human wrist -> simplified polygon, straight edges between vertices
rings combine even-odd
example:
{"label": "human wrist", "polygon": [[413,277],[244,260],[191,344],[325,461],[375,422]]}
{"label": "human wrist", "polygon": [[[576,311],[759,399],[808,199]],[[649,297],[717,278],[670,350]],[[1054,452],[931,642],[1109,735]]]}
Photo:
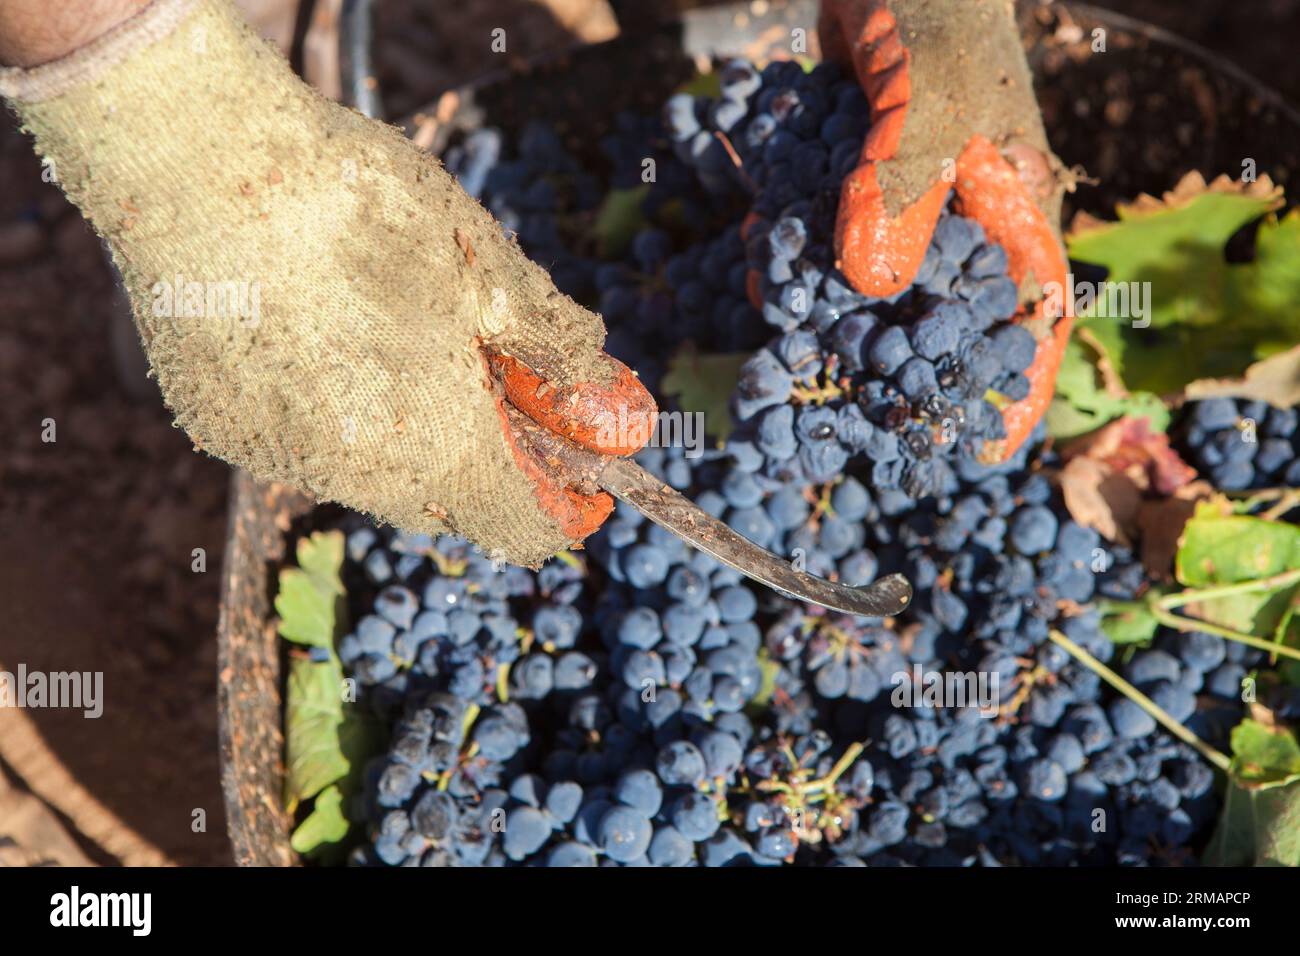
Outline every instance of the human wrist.
{"label": "human wrist", "polygon": [[79,0],[75,3],[64,0],[0,0],[0,65],[29,68],[52,62],[70,54],[99,38],[137,13],[149,4],[150,0]]}

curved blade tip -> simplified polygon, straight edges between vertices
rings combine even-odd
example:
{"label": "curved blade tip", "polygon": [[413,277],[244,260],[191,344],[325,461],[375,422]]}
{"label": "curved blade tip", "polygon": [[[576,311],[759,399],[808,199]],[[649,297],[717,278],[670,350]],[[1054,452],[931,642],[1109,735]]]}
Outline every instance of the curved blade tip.
{"label": "curved blade tip", "polygon": [[909,580],[900,573],[894,573],[868,586],[868,588],[878,588],[882,591],[887,590],[898,602],[898,608],[893,614],[900,613],[910,605],[914,592]]}
{"label": "curved blade tip", "polygon": [[[913,596],[912,584],[901,574],[892,574],[860,587],[837,586],[836,601],[814,601],[839,612],[856,616],[877,618],[894,616],[905,610],[909,606]],[[810,597],[795,595],[808,602]]]}

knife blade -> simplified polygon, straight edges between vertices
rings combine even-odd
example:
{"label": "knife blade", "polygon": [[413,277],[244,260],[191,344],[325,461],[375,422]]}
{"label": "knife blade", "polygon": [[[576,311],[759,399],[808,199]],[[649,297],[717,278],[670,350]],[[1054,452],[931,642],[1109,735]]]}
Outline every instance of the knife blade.
{"label": "knife blade", "polygon": [[[599,453],[542,424],[509,400],[502,405],[517,439],[550,473],[564,476],[565,485],[586,496],[603,489],[697,549],[783,595],[856,616],[883,617],[899,614],[909,605],[914,591],[902,574],[892,574],[860,587],[829,581],[801,569],[741,535],[627,457]],[[532,406],[531,399],[545,396],[551,406],[567,407],[567,403],[523,362],[491,351],[488,359],[507,395]],[[638,411],[655,413],[647,394],[647,403]],[[644,439],[630,446],[640,447]]]}
{"label": "knife blade", "polygon": [[824,579],[795,567],[792,563],[757,545],[699,507],[629,458],[609,458],[594,477],[598,485],[691,545],[747,576],[783,594],[848,614],[873,617],[893,616],[905,609],[912,598],[912,586],[902,574],[892,574],[861,587],[853,587]]}

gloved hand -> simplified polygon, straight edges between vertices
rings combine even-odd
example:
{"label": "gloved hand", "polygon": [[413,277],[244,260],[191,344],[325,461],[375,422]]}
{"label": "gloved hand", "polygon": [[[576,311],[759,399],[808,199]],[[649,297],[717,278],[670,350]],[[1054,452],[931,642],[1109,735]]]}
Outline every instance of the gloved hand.
{"label": "gloved hand", "polygon": [[836,228],[837,265],[860,293],[884,298],[908,287],[917,273],[950,189],[956,190],[956,211],[979,222],[990,241],[1004,246],[1011,278],[1021,287],[1021,318],[1040,341],[1035,361],[1026,373],[1032,387],[1029,396],[1002,409],[1008,439],[985,452],[993,460],[1008,457],[1021,445],[1046,410],[1070,328],[1071,317],[1050,314],[1042,289],[1054,282],[1063,290],[1068,270],[1059,232],[1062,179],[1046,140],[1010,3],[999,0],[823,0],[819,30],[824,56],[852,67],[872,106],[873,124],[862,149],[860,165],[844,180]]}
{"label": "gloved hand", "polygon": [[197,447],[268,479],[368,512],[407,531],[455,531],[508,560],[533,566],[594,530],[613,508],[608,494],[578,495],[510,422],[501,381],[488,367],[488,353],[514,357],[503,377],[537,419],[603,452],[629,454],[647,439],[655,404],[631,373],[601,350],[605,333],[601,319],[565,297],[437,163],[393,129],[325,100],[297,79],[277,52],[254,36],[225,0],[157,0],[142,12],[69,56],[33,69],[0,71],[0,86],[65,190],[106,240],[130,294],[141,335],[168,404]]}

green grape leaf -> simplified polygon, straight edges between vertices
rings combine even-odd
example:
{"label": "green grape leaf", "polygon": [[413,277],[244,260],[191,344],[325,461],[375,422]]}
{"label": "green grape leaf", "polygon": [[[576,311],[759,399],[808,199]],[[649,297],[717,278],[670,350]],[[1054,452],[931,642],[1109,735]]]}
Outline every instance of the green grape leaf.
{"label": "green grape leaf", "polygon": [[1112,642],[1118,644],[1145,644],[1152,640],[1159,625],[1146,601],[1127,601],[1102,599],[1095,603],[1101,616],[1101,629]]}
{"label": "green grape leaf", "polygon": [[[1067,240],[1070,258],[1106,268],[1109,283],[1150,282],[1150,326],[1157,329],[1175,325],[1209,326],[1220,323],[1227,300],[1228,273],[1233,269],[1224,259],[1223,250],[1229,238],[1245,225],[1277,208],[1276,199],[1237,192],[1205,191],[1185,202],[1159,205],[1153,208],[1118,207],[1119,221],[1093,224],[1071,234]],[[1098,298],[1096,313],[1109,311]]]}
{"label": "green grape leaf", "polygon": [[[1077,327],[1091,332],[1127,389],[1162,395],[1178,394],[1191,380],[1237,378],[1252,363],[1292,345],[1300,336],[1300,313],[1290,305],[1299,291],[1296,268],[1300,260],[1300,223],[1294,213],[1280,221],[1269,215],[1282,205],[1281,191],[1263,182],[1247,189],[1222,177],[1208,187],[1198,178],[1184,180],[1162,203],[1149,197],[1118,209],[1118,222],[1089,221],[1066,237],[1071,259],[1105,268],[1108,278],[1091,309],[1084,302]],[[1256,233],[1256,259],[1239,265],[1224,259],[1225,243],[1240,229],[1265,216]],[[1109,294],[1123,292],[1133,297],[1126,309]]]}
{"label": "green grape leaf", "polygon": [[279,593],[274,604],[279,617],[278,631],[282,637],[300,644],[318,647],[328,647],[333,639],[334,625],[334,602],[328,595],[324,595],[308,575],[295,567],[281,571]]}
{"label": "green grape leaf", "polygon": [[314,660],[299,650],[291,654],[286,689],[285,716],[286,764],[284,801],[289,812],[294,814],[304,802],[315,798],[312,809],[293,834],[293,846],[301,852],[317,853],[328,845],[342,841],[348,830],[340,808],[345,797],[355,789],[364,760],[378,748],[379,728],[372,719],[344,704],[347,687],[334,644],[346,626],[345,591],[339,576],[345,550],[342,532],[316,532],[297,543],[298,566],[282,569],[275,607],[280,616],[279,633],[289,641],[326,650],[325,660]]}
{"label": "green grape leaf", "polygon": [[[1271,215],[1262,223],[1256,234],[1255,253],[1252,261],[1227,267],[1227,315],[1250,316],[1258,321],[1263,317],[1262,327],[1274,329],[1274,337],[1262,339],[1262,352],[1269,354],[1291,347],[1298,337],[1285,331],[1295,331],[1297,324],[1295,305],[1300,301],[1300,211],[1292,209],[1280,220]],[[1284,320],[1272,325],[1272,319]]]}
{"label": "green grape leaf", "polygon": [[336,661],[316,662],[304,657],[293,657],[290,662],[286,699],[286,748],[288,757],[286,772],[286,803],[291,811],[303,800],[313,797],[325,787],[345,777],[350,768],[341,746],[339,733],[344,721],[342,701],[344,688],[341,668]]}
{"label": "green grape leaf", "polygon": [[1115,394],[1103,387],[1096,364],[1089,358],[1084,345],[1075,336],[1067,344],[1056,379],[1056,396],[1047,413],[1048,428],[1053,437],[1064,440],[1091,432],[1119,417],[1147,418],[1151,432],[1167,431],[1170,419],[1169,411],[1159,396],[1144,392]]}
{"label": "green grape leaf", "polygon": [[282,569],[279,579],[279,591],[275,600],[275,608],[279,617],[278,632],[282,637],[300,644],[317,647],[331,647],[344,591],[339,575],[343,560],[343,534],[336,532],[316,532],[298,542],[297,551],[298,567]]}
{"label": "green grape leaf", "polygon": [[338,531],[323,532],[317,531],[297,542],[296,556],[299,567],[324,591],[336,595],[345,594],[340,575],[344,554],[344,536]]}
{"label": "green grape leaf", "polygon": [[1300,867],[1300,780],[1294,779],[1285,785],[1257,791],[1251,793],[1254,828],[1254,863],[1260,866]]}
{"label": "green grape leaf", "polygon": [[308,856],[318,855],[327,848],[344,840],[350,828],[350,824],[343,810],[344,795],[337,785],[331,785],[319,793],[313,803],[312,810],[295,829],[291,837],[291,846],[295,852]]}
{"label": "green grape leaf", "polygon": [[[1288,523],[1239,514],[1225,514],[1219,503],[1200,502],[1185,528],[1175,561],[1175,576],[1185,587],[1196,588],[1263,580],[1300,567],[1300,527]],[[1273,635],[1295,596],[1300,585],[1293,584],[1200,601],[1187,607],[1196,617],[1236,630],[1264,637]]]}
{"label": "green grape leaf", "polygon": [[299,656],[291,659],[287,684],[285,721],[286,753],[285,806],[291,814],[304,802],[318,796],[333,784],[350,794],[357,786],[360,772],[366,760],[377,751],[381,743],[382,731],[374,719],[343,703],[346,686],[338,658],[332,655],[329,661],[318,662]]}
{"label": "green grape leaf", "polygon": [[1044,417],[1049,434],[1058,439],[1063,440],[1087,434],[1109,421],[1105,416],[1093,411],[1085,411],[1074,406],[1067,400],[1057,396],[1050,404]]}
{"label": "green grape leaf", "polygon": [[1235,781],[1242,786],[1260,788],[1287,784],[1300,778],[1300,745],[1291,731],[1279,725],[1270,725],[1247,717],[1234,728],[1231,734],[1233,761],[1232,773]]}
{"label": "green grape leaf", "polygon": [[1292,731],[1275,723],[1246,718],[1231,733],[1233,757],[1223,810],[1218,825],[1205,853],[1205,862],[1212,865],[1300,866],[1300,745]]}
{"label": "green grape leaf", "polygon": [[1242,867],[1252,865],[1254,858],[1254,811],[1252,794],[1229,780],[1224,793],[1224,801],[1215,830],[1204,852],[1202,862],[1208,866]]}
{"label": "green grape leaf", "polygon": [[[1293,593],[1291,601],[1282,614],[1273,634],[1273,643],[1294,647],[1300,647],[1300,619],[1296,616],[1300,608],[1300,589]],[[1300,687],[1300,662],[1290,658],[1278,657],[1277,662],[1277,672],[1284,682],[1293,686]]]}
{"label": "green grape leaf", "polygon": [[727,438],[734,426],[729,409],[730,397],[736,386],[741,366],[751,356],[747,353],[701,354],[688,343],[679,349],[668,362],[668,369],[661,379],[660,390],[665,397],[675,398],[680,409],[688,413],[703,413],[705,432],[721,443]]}

